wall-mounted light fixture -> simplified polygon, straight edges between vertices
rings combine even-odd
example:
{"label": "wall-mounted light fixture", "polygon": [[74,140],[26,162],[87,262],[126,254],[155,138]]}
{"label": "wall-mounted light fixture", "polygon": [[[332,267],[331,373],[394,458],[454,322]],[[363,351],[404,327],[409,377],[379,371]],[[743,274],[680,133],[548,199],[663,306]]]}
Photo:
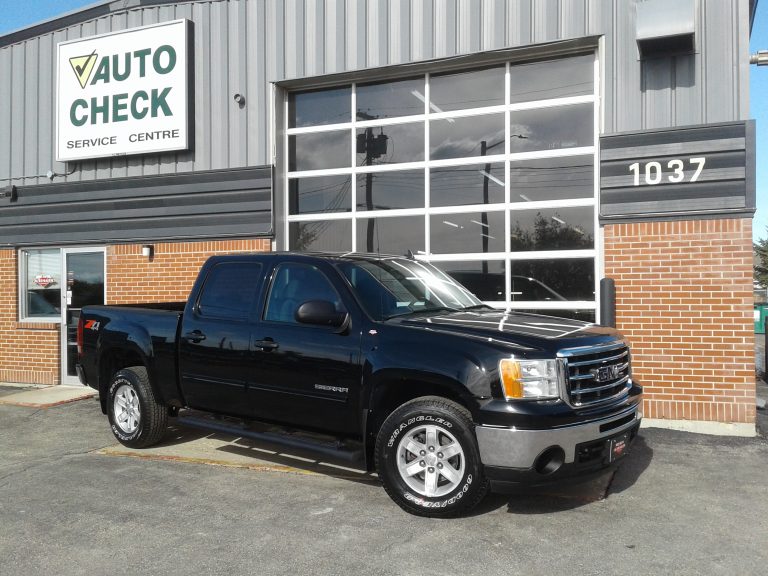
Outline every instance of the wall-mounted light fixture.
{"label": "wall-mounted light fixture", "polygon": [[50,169],[46,174],[46,176],[52,183],[55,177],[65,177],[70,175],[74,173],[78,165],[75,162],[70,170],[64,173],[58,173]]}
{"label": "wall-mounted light fixture", "polygon": [[236,93],[233,97],[234,101],[235,101],[241,109],[245,106],[245,98],[242,94]]}
{"label": "wall-mounted light fixture", "polygon": [[152,245],[143,245],[142,248],[142,256],[148,259],[152,259],[154,255],[154,246]]}
{"label": "wall-mounted light fixture", "polygon": [[762,50],[755,53],[750,56],[750,64],[761,66],[768,65],[768,50]]}

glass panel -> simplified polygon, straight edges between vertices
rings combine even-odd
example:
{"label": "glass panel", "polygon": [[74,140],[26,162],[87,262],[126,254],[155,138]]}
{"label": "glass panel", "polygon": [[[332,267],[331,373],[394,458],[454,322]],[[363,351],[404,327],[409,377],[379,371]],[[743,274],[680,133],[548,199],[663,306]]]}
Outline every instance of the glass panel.
{"label": "glass panel", "polygon": [[410,249],[414,254],[423,253],[425,241],[424,218],[420,216],[409,216],[405,217],[367,218],[357,220],[357,251],[362,252],[405,255]]}
{"label": "glass panel", "polygon": [[452,279],[431,265],[418,261],[392,258],[378,261],[364,260],[342,262],[337,265],[351,285],[357,297],[370,316],[379,320],[402,315],[433,310],[440,310],[446,307],[457,309],[471,308],[482,304],[478,300]]}
{"label": "glass panel", "polygon": [[420,161],[424,160],[424,124],[420,122],[406,124],[362,129],[357,131],[356,149],[358,166],[389,164]]}
{"label": "glass panel", "polygon": [[351,167],[351,155],[349,131],[333,131],[289,136],[289,171],[297,171]]}
{"label": "glass panel", "polygon": [[512,153],[589,146],[594,144],[593,131],[594,105],[590,103],[584,104],[510,112],[510,149]]}
{"label": "glass panel", "polygon": [[357,192],[356,201],[358,210],[381,210],[415,208],[424,208],[424,169],[406,171],[369,173],[357,175]]}
{"label": "glass panel", "polygon": [[433,262],[435,266],[441,269],[452,277],[480,299],[486,301],[506,301],[505,261],[460,261],[458,262]]}
{"label": "glass panel", "polygon": [[534,201],[557,200],[569,198],[590,198],[594,196],[594,165],[592,156],[580,156],[576,157],[555,158],[514,162],[510,163],[510,202],[529,202]]}
{"label": "glass panel", "polygon": [[82,307],[89,305],[104,305],[104,254],[100,252],[66,254],[67,283],[67,319],[67,375],[76,377],[77,347],[77,327]]}
{"label": "glass panel", "polygon": [[293,222],[289,224],[289,249],[295,251],[314,251],[347,252],[352,250],[351,225],[351,220],[324,220],[326,221],[302,222]]}
{"label": "glass panel", "polygon": [[589,94],[593,94],[594,70],[594,55],[591,54],[570,58],[519,65],[515,65],[510,68],[511,82],[511,103],[540,100],[563,97]]}
{"label": "glass panel", "polygon": [[511,276],[511,301],[554,301],[577,300],[594,300],[594,259],[553,259],[520,261],[514,260],[510,262]]}
{"label": "glass panel", "polygon": [[549,310],[545,309],[535,310],[518,310],[521,312],[545,315],[555,317],[579,320],[586,322],[594,323],[596,319],[596,314],[595,310],[589,309],[568,310],[568,309]]}
{"label": "glass panel", "polygon": [[25,260],[26,276],[22,281],[25,294],[26,304],[25,316],[32,318],[43,318],[47,317],[57,320],[61,317],[60,307],[61,303],[61,253],[59,249],[48,249],[46,250],[29,250],[22,252],[22,256]]}
{"label": "glass panel", "polygon": [[434,120],[430,121],[430,159],[435,160],[443,159],[482,156],[484,147],[488,154],[504,154],[504,114],[492,114],[462,118]]}
{"label": "glass panel", "polygon": [[280,322],[297,323],[295,319],[295,312],[302,303],[312,300],[322,300],[334,303],[338,312],[342,311],[343,307],[340,298],[328,279],[317,267],[305,264],[287,263],[279,266],[271,287],[264,320]]}
{"label": "glass panel", "polygon": [[351,86],[335,89],[293,93],[289,94],[289,127],[301,127],[351,122]]}
{"label": "glass panel", "polygon": [[430,76],[430,88],[431,112],[439,112],[483,107],[504,104],[505,94],[504,83],[505,67],[499,67],[483,70],[451,74]]}
{"label": "glass panel", "polygon": [[503,252],[505,248],[504,236],[505,224],[503,211],[476,213],[440,215],[433,215],[430,220],[431,242],[431,252],[436,254],[455,253],[476,253]]}
{"label": "glass panel", "polygon": [[289,190],[290,214],[301,214],[331,212],[346,212],[351,211],[351,175],[340,175],[338,176],[328,176],[293,179],[289,180]]}
{"label": "glass panel", "polygon": [[357,120],[368,120],[397,117],[409,115],[424,114],[424,106],[425,78],[410,79],[400,81],[363,85],[358,85],[356,90]]}
{"label": "glass panel", "polygon": [[470,204],[504,203],[504,165],[500,163],[444,168],[434,168],[430,170],[430,206],[452,206]]}
{"label": "glass panel", "polygon": [[510,217],[510,250],[514,252],[519,251],[528,251],[590,249],[594,248],[594,209],[590,207],[576,207],[572,208],[559,208],[536,210],[524,210],[512,211]]}
{"label": "glass panel", "polygon": [[212,317],[246,320],[251,311],[261,281],[261,265],[257,263],[223,263],[215,266],[206,280],[198,305],[198,312],[202,315]]}

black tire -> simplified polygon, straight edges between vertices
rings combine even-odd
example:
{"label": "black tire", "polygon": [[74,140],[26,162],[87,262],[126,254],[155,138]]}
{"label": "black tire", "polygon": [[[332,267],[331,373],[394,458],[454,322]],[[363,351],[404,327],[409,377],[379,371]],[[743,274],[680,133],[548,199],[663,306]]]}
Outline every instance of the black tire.
{"label": "black tire", "polygon": [[[461,405],[441,397],[429,396],[409,401],[398,408],[388,416],[378,432],[375,450],[376,469],[388,495],[404,510],[414,515],[438,518],[454,517],[466,513],[476,506],[488,492],[489,484],[484,476],[470,413]],[[445,449],[445,459],[440,448],[452,446],[451,451],[456,451],[455,443],[460,447],[461,453],[448,457],[449,450]],[[405,446],[421,447],[423,437],[423,450],[411,451]],[[452,479],[445,475],[449,466]],[[428,431],[435,436],[427,437]]]}
{"label": "black tire", "polygon": [[[145,448],[158,443],[162,438],[167,427],[168,412],[166,407],[156,400],[153,389],[150,384],[146,368],[142,366],[135,366],[120,370],[113,377],[108,388],[107,411],[112,432],[119,442],[131,448]],[[124,407],[129,400],[128,409]],[[120,411],[117,415],[116,410]]]}

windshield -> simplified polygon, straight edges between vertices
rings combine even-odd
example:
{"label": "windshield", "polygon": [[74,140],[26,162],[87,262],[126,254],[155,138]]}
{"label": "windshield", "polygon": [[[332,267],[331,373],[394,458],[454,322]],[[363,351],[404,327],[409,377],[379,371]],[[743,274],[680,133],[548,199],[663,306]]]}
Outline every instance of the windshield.
{"label": "windshield", "polygon": [[405,259],[389,259],[378,261],[364,260],[344,262],[337,265],[354,289],[360,302],[370,316],[377,320],[384,320],[391,317],[423,312],[446,310],[459,310],[484,306],[481,301],[461,285],[441,271],[426,263]]}

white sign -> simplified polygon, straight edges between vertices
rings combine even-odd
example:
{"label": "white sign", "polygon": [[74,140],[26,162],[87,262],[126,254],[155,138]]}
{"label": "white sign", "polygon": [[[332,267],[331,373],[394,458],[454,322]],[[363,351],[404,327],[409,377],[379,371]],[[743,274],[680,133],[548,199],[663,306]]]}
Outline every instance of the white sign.
{"label": "white sign", "polygon": [[83,159],[181,150],[189,148],[189,64],[188,43],[190,22],[186,19],[59,43],[58,47],[57,68],[57,160],[62,162]]}

